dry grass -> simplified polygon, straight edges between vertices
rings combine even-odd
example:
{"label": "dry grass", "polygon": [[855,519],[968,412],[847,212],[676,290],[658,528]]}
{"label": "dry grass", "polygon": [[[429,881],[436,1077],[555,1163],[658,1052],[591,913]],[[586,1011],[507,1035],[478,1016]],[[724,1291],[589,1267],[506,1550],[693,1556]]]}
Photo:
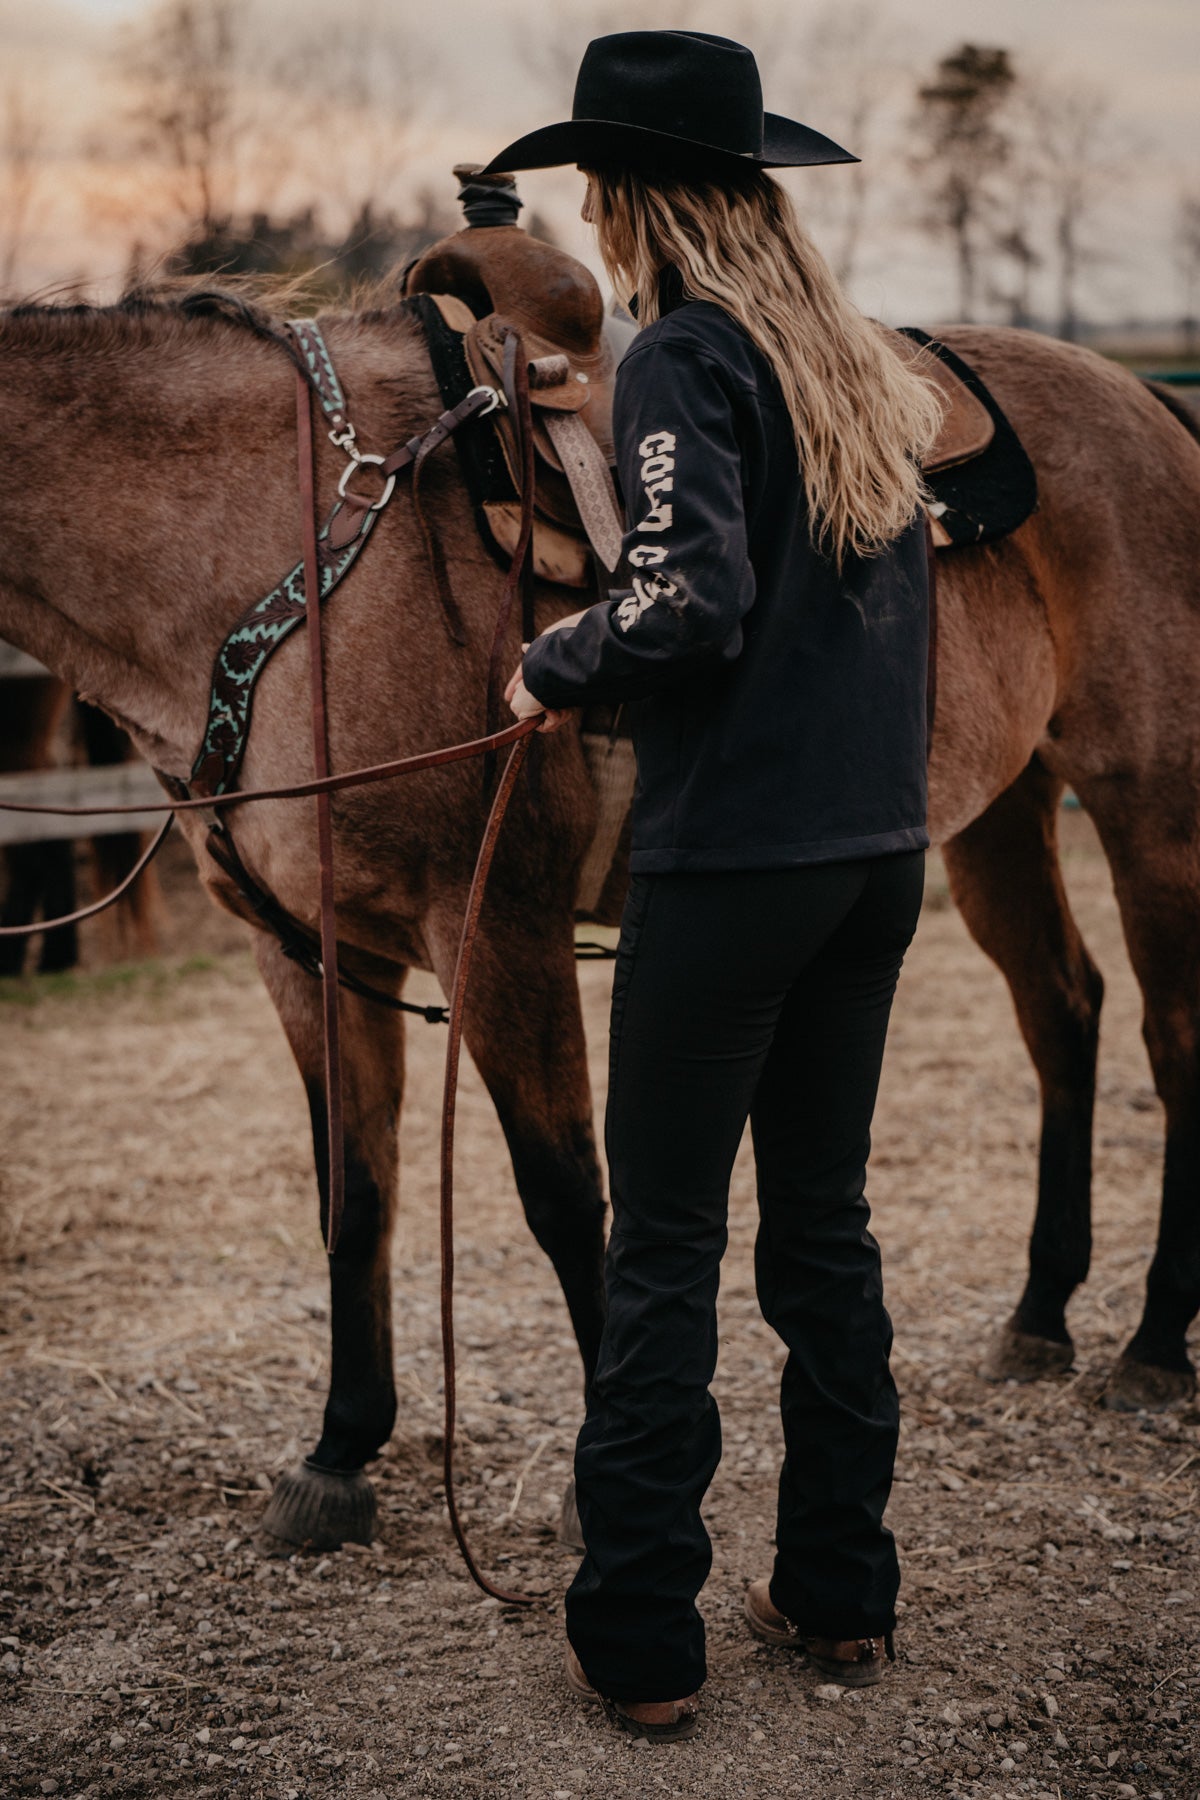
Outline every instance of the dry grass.
{"label": "dry grass", "polygon": [[[1032,1206],[1037,1094],[1004,987],[939,894],[937,874],[897,1005],[875,1135],[872,1190],[894,1318],[906,1423],[892,1515],[906,1570],[899,1667],[883,1694],[823,1702],[796,1666],[751,1644],[739,1620],[742,1582],[766,1566],[778,1428],[774,1397],[780,1359],[753,1302],[751,1171],[739,1163],[722,1303],[721,1401],[727,1449],[708,1507],[716,1561],[705,1599],[712,1663],[702,1739],[668,1754],[638,1751],[602,1728],[560,1684],[558,1597],[573,1565],[551,1534],[579,1412],[578,1378],[561,1298],[522,1223],[495,1118],[468,1069],[459,1121],[463,1494],[486,1564],[547,1596],[546,1610],[519,1617],[480,1599],[456,1565],[438,1494],[436,1139],[441,1032],[414,1027],[396,1268],[400,1426],[379,1467],[381,1543],[333,1558],[264,1558],[253,1535],[265,1488],[316,1437],[327,1354],[326,1300],[303,1097],[237,927],[208,914],[174,867],[171,953],[159,966],[0,996],[2,1043],[5,1459],[1,1476],[0,1794],[468,1795],[488,1789],[534,1796],[835,1796],[1196,1794],[1200,1413],[1118,1418],[1096,1405],[1104,1373],[1135,1324],[1155,1227],[1162,1130],[1107,875],[1085,820],[1067,818],[1068,879],[1085,934],[1109,980],[1097,1120],[1096,1257],[1091,1282],[1072,1307],[1078,1372],[1040,1388],[990,1387],[977,1370],[1020,1285]],[[606,967],[581,969],[598,1096],[604,1079]]]}

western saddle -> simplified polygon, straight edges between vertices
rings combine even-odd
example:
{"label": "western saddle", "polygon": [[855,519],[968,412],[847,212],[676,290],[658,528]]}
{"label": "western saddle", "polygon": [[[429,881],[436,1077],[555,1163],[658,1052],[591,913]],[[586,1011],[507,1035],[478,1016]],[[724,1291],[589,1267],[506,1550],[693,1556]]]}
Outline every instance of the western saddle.
{"label": "western saddle", "polygon": [[[521,204],[510,176],[478,179],[472,166],[455,167],[468,226],[430,247],[403,272],[402,291],[409,300],[428,295],[438,314],[432,325],[457,338],[471,381],[499,387],[510,404],[493,415],[499,456],[473,486],[481,528],[507,558],[516,542],[523,475],[511,418],[515,411],[513,355],[516,343],[527,363],[535,455],[534,572],[544,579],[578,589],[595,585],[588,545],[610,573],[619,561],[623,525],[613,480],[612,401],[616,366],[631,328],[606,317],[598,286],[588,270],[573,257],[525,232],[513,222]],[[444,391],[446,385],[435,341],[431,346]]]}
{"label": "western saddle", "polygon": [[[512,402],[514,329],[529,367],[529,391],[536,449],[533,570],[544,579],[574,588],[595,586],[589,546],[609,573],[617,567],[623,527],[613,479],[612,404],[616,366],[634,331],[633,322],[606,314],[599,289],[590,272],[572,256],[526,232],[514,222],[521,203],[511,176],[481,177],[473,164],[454,168],[468,225],[425,250],[403,273],[402,293],[411,300],[428,295],[442,331],[455,338],[472,382],[500,386]],[[929,509],[935,545],[944,546],[1000,535],[974,520],[960,532],[936,497],[939,475],[981,457],[992,445],[1003,417],[977,381],[923,333],[888,332],[891,347],[936,385],[945,409],[941,429],[923,467],[936,496]],[[500,455],[473,486],[480,527],[500,553],[510,555],[516,541],[523,476],[509,406],[493,416]]]}

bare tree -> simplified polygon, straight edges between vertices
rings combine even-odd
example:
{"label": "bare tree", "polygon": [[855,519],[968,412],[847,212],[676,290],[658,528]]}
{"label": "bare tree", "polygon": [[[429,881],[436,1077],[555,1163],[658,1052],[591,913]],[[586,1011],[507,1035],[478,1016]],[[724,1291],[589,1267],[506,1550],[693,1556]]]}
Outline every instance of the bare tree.
{"label": "bare tree", "polygon": [[1049,216],[1050,258],[1055,274],[1058,332],[1072,342],[1079,332],[1080,283],[1085,272],[1106,257],[1089,230],[1099,202],[1111,193],[1127,169],[1127,149],[1115,124],[1111,104],[1105,92],[1073,79],[1043,80],[1029,82],[1025,103],[1033,121],[1040,180]]}
{"label": "bare tree", "polygon": [[1200,307],[1200,187],[1179,194],[1175,216],[1175,263],[1181,278],[1183,305],[1182,331],[1184,354],[1193,358],[1200,349],[1200,322],[1196,316]]}
{"label": "bare tree", "polygon": [[44,113],[26,89],[14,81],[6,89],[0,114],[0,293],[12,293],[17,268],[24,246],[41,171],[39,159],[44,137]]}
{"label": "bare tree", "polygon": [[345,0],[339,9],[337,30],[331,33],[324,7],[315,10],[307,29],[302,16],[293,22],[286,53],[276,61],[275,84],[281,103],[294,105],[298,95],[303,99],[303,131],[276,139],[276,151],[285,158],[291,177],[301,176],[325,198],[339,215],[339,227],[354,219],[369,225],[398,203],[400,187],[413,157],[425,95],[430,85],[431,61],[394,5],[381,0]]}
{"label": "bare tree", "polygon": [[885,21],[875,0],[858,0],[848,5],[830,5],[814,19],[797,43],[799,69],[796,82],[803,99],[798,113],[861,158],[858,163],[821,172],[805,193],[804,210],[841,282],[851,282],[857,272],[873,195],[879,191],[881,173],[889,164],[881,152],[885,136],[889,95],[900,80],[900,35]]}
{"label": "bare tree", "polygon": [[995,178],[1010,156],[1011,139],[1005,114],[1017,77],[1007,50],[965,44],[939,61],[933,80],[919,88],[915,129],[919,145],[912,159],[915,170],[929,183],[923,222],[930,235],[950,239],[957,269],[959,315],[968,321],[974,316],[981,285],[981,271],[992,245],[996,211]]}
{"label": "bare tree", "polygon": [[240,35],[244,11],[232,0],[161,0],[151,13],[124,33],[118,54],[121,73],[135,92],[129,115],[146,149],[162,159],[175,175],[177,206],[192,230],[211,235],[231,215],[236,201],[236,157],[247,128],[238,93]]}
{"label": "bare tree", "polygon": [[1026,102],[1027,90],[1024,82],[1019,82],[1009,117],[1009,150],[1002,166],[993,171],[992,190],[994,209],[991,239],[996,255],[988,264],[986,290],[988,301],[1000,308],[1010,326],[1030,327],[1034,316],[1034,278],[1047,259],[1044,244],[1044,171],[1038,138],[1038,123]]}

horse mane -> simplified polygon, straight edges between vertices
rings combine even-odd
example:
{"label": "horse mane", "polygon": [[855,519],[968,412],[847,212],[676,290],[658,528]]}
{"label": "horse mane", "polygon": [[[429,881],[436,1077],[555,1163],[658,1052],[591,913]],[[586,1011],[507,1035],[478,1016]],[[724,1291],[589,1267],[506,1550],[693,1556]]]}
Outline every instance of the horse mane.
{"label": "horse mane", "polygon": [[[283,324],[286,318],[311,309],[315,298],[311,276],[292,278],[253,276],[226,278],[218,284],[210,277],[170,277],[130,285],[114,303],[102,304],[79,299],[71,289],[59,296],[26,298],[0,309],[0,334],[9,322],[24,321],[55,327],[69,323],[104,330],[157,319],[182,323],[203,320],[220,321],[292,352]],[[376,322],[394,313],[398,304],[396,277],[391,275],[354,290],[338,313],[352,313],[364,323]]]}

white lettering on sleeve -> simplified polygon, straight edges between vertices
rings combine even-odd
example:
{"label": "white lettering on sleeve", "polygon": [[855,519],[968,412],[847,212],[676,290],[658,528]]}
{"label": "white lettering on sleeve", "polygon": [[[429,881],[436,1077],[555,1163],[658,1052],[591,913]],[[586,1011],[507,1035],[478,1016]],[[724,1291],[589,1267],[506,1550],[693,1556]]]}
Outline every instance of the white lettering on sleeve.
{"label": "white lettering on sleeve", "polygon": [[617,607],[615,617],[622,630],[629,631],[641,615],[653,603],[648,596],[637,597],[630,595],[623,599]]}
{"label": "white lettering on sleeve", "polygon": [[[643,460],[640,470],[648,511],[635,528],[640,532],[661,532],[669,530],[674,522],[672,505],[662,501],[662,494],[673,492],[674,457],[670,454],[676,447],[676,436],[664,429],[646,434],[638,448]],[[666,553],[665,548],[656,560],[662,560]]]}
{"label": "white lettering on sleeve", "polygon": [[641,480],[648,485],[657,481],[671,472],[675,466],[673,457],[664,454],[648,457],[643,461],[641,469]]}
{"label": "white lettering on sleeve", "polygon": [[668,598],[678,592],[677,586],[665,573],[657,572],[646,581],[639,577],[634,578],[634,593],[623,600],[617,608],[616,617],[622,629],[628,631],[644,612],[658,600]]}

